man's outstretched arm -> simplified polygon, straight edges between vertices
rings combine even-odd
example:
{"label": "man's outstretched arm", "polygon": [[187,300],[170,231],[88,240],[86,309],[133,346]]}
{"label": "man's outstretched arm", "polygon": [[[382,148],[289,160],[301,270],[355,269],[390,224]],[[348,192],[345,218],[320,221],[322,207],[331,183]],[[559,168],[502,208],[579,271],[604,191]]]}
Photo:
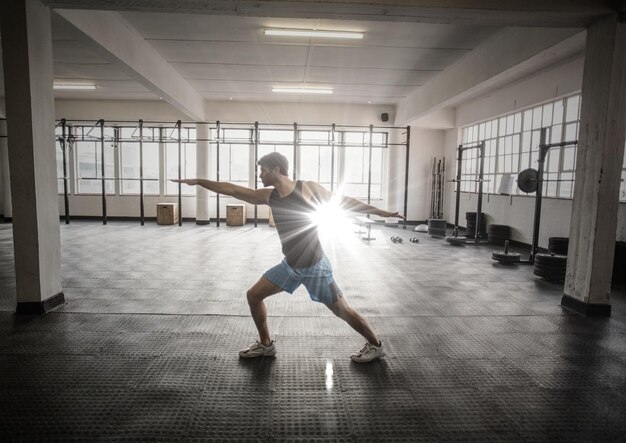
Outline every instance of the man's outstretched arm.
{"label": "man's outstretched arm", "polygon": [[397,212],[386,211],[371,205],[362,202],[354,198],[345,196],[341,198],[341,207],[346,210],[351,212],[355,212],[365,214],[371,214],[376,215],[382,217],[394,217],[404,219],[404,216]]}
{"label": "man's outstretched arm", "polygon": [[173,179],[170,181],[178,183],[178,182],[192,186],[197,185],[216,193],[230,196],[254,205],[268,204],[272,189],[268,188],[258,189],[256,190],[226,182],[220,182],[203,179]]}
{"label": "man's outstretched arm", "polygon": [[[388,217],[405,218],[398,212],[394,212],[386,211],[371,205],[362,202],[354,198],[350,197],[342,196],[339,200],[341,208],[347,211],[360,213],[377,215],[381,217]],[[328,202],[333,198],[333,194],[317,182],[310,181],[305,183],[309,189],[313,200],[316,200],[320,202]]]}

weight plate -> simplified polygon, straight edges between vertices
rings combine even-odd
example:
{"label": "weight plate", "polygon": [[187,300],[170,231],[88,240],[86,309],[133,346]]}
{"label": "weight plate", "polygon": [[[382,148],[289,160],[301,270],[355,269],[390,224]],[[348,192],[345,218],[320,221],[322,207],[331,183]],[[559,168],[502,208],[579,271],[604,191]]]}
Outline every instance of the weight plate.
{"label": "weight plate", "polygon": [[456,246],[460,246],[466,244],[467,242],[467,238],[465,237],[447,237],[446,240],[449,243]]}
{"label": "weight plate", "polygon": [[538,171],[532,168],[529,168],[522,171],[518,174],[517,180],[518,188],[522,191],[526,193],[531,193],[536,192],[538,185]]}

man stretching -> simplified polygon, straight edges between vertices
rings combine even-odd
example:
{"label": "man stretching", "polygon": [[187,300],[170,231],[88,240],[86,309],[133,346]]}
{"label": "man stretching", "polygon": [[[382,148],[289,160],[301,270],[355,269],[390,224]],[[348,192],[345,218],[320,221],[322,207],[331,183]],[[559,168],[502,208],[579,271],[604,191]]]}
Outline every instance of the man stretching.
{"label": "man stretching", "polygon": [[[282,291],[293,293],[301,284],[305,286],[312,300],[323,303],[337,316],[345,321],[368,341],[360,351],[350,355],[353,361],[361,363],[380,358],[385,355],[382,344],[363,317],[349,306],[333,278],[332,267],[321,246],[317,227],[312,221],[311,216],[316,210],[316,205],[329,201],[333,195],[319,184],[312,181],[293,181],[288,176],[288,159],[277,151],[259,158],[260,178],[265,188],[256,190],[224,182],[218,182],[201,179],[186,179],[179,182],[191,185],[199,185],[213,192],[230,196],[254,205],[270,205],[285,257],[281,263],[268,270],[247,292],[247,298],[251,313],[259,333],[259,339],[238,354],[242,358],[249,358],[276,355],[276,344],[271,338],[267,322],[267,312],[264,299]],[[350,211],[387,217],[401,217],[398,212],[388,212],[349,197],[342,197],[340,206]]]}

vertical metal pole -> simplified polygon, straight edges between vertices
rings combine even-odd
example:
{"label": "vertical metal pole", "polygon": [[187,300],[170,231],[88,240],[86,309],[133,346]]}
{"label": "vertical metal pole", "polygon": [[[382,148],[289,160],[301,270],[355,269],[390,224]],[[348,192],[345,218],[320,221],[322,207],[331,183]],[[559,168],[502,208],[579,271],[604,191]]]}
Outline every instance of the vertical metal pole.
{"label": "vertical metal pole", "polygon": [[102,199],[102,217],[103,225],[107,225],[107,218],[106,195],[106,190],[105,167],[105,157],[104,134],[104,121],[102,118],[99,122],[101,129],[101,135],[100,139],[101,145],[101,177]]}
{"label": "vertical metal pole", "polygon": [[140,139],[139,143],[140,163],[139,173],[140,195],[140,222],[143,227],[144,225],[144,199],[143,166],[143,120],[139,120],[139,133]]}
{"label": "vertical metal pole", "polygon": [[[257,169],[258,153],[258,143],[259,125],[257,120],[254,124],[254,175],[253,173],[254,179],[254,190],[258,189],[258,182],[256,173]],[[254,226],[257,227],[258,225],[258,207],[256,204],[254,207]]]}
{"label": "vertical metal pole", "polygon": [[334,164],[335,159],[334,154],[335,156],[335,128],[336,126],[334,122],[331,127],[331,184],[330,189],[332,193],[334,190],[334,178],[335,162]]}
{"label": "vertical metal pole", "polygon": [[479,144],[480,163],[479,164],[479,181],[478,192],[477,211],[475,229],[475,235],[474,242],[479,244],[480,240],[480,231],[482,208],[483,181],[484,167],[484,161],[485,145],[484,141]]}
{"label": "vertical metal pole", "polygon": [[61,122],[62,131],[62,135],[60,139],[60,144],[62,152],[63,170],[63,178],[64,196],[64,200],[65,224],[70,224],[69,211],[68,182],[67,171],[67,157],[66,152],[68,145],[66,142],[66,119],[62,119]]}
{"label": "vertical metal pole", "polygon": [[462,164],[463,146],[459,145],[458,151],[457,162],[456,188],[456,194],[455,211],[454,234],[455,238],[458,233],[459,214],[460,208],[460,196],[461,172]]}
{"label": "vertical metal pole", "polygon": [[[216,181],[220,182],[220,121],[217,121],[216,124]],[[220,195],[218,192],[216,195],[216,219],[217,217],[216,226],[219,227],[220,225]]]}
{"label": "vertical metal pole", "polygon": [[443,157],[442,162],[442,166],[441,173],[439,177],[438,193],[439,193],[437,213],[437,218],[443,218],[444,211],[445,193],[445,157]]}
{"label": "vertical metal pole", "polygon": [[[367,203],[370,204],[371,200],[371,186],[372,164],[371,166],[372,158],[372,141],[373,129],[373,125],[369,125],[369,151],[368,172],[368,176],[367,199]],[[370,214],[368,214],[368,218],[370,218]]]}
{"label": "vertical metal pole", "polygon": [[297,180],[297,172],[296,174],[297,166],[296,168],[297,163],[298,141],[298,135],[297,124],[298,123],[294,122],[293,127],[294,134],[293,143],[294,148],[293,159],[293,170],[292,172],[293,180]]}
{"label": "vertical metal pole", "polygon": [[410,126],[407,126],[406,131],[407,129],[406,138],[406,149],[405,166],[404,199],[404,210],[403,214],[405,218],[403,222],[403,229],[406,229],[406,219],[408,215],[408,198],[409,166],[409,158],[410,136]]}
{"label": "vertical metal pole", "polygon": [[[182,123],[179,119],[176,124],[178,131],[178,179],[181,180],[182,178]],[[182,226],[182,185],[179,181],[178,186],[178,197],[179,219],[179,226]]]}
{"label": "vertical metal pole", "polygon": [[538,252],[538,243],[540,223],[542,199],[543,187],[543,177],[545,157],[549,148],[546,144],[547,132],[547,128],[541,128],[538,158],[537,187],[536,193],[535,208],[533,232],[533,239],[530,260],[533,264],[535,256]]}

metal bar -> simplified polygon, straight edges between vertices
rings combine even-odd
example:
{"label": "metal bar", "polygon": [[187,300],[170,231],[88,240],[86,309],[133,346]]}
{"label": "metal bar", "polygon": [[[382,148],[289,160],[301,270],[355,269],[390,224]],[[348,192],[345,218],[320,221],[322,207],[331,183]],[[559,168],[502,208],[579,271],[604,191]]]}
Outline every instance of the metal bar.
{"label": "metal bar", "polygon": [[294,121],[293,126],[294,135],[293,142],[294,149],[293,154],[293,170],[292,172],[293,180],[297,180],[296,168],[297,162],[298,132],[298,125]]}
{"label": "metal bar", "polygon": [[476,221],[475,226],[475,235],[474,242],[479,244],[480,240],[480,230],[482,207],[483,181],[484,167],[484,163],[485,143],[481,141],[479,148],[480,155],[479,178],[478,194],[477,209]]}
{"label": "metal bar", "polygon": [[[178,131],[178,179],[181,180],[182,178],[182,124],[179,119],[176,124]],[[178,197],[179,219],[179,226],[182,226],[182,184],[179,180],[178,185]]]}
{"label": "metal bar", "polygon": [[[254,185],[254,190],[258,189],[258,182],[256,174],[256,171],[258,159],[258,137],[259,133],[258,122],[255,122],[254,127]],[[254,204],[254,226],[257,227],[258,225],[258,206]]]}
{"label": "metal bar", "polygon": [[541,211],[543,188],[543,176],[545,159],[549,146],[545,144],[547,133],[547,128],[541,128],[539,150],[537,180],[537,186],[535,204],[534,222],[533,227],[533,240],[532,244],[531,255],[529,259],[531,263],[534,263],[535,256],[538,252],[538,244],[540,224]]}
{"label": "metal bar", "polygon": [[334,181],[335,159],[335,132],[336,126],[334,122],[331,127],[331,187],[331,192],[335,191],[334,190]]}
{"label": "metal bar", "polygon": [[101,174],[102,196],[102,217],[103,225],[107,225],[107,212],[106,197],[105,166],[105,160],[104,137],[104,121],[103,119],[98,122],[100,123],[101,135],[100,139],[101,145]]}
{"label": "metal bar", "polygon": [[408,197],[409,167],[409,163],[410,133],[410,126],[407,126],[406,129],[407,130],[406,135],[406,147],[405,166],[404,199],[404,210],[403,214],[405,218],[403,222],[403,229],[406,229],[406,219],[408,215]]}
{"label": "metal bar", "polygon": [[[219,182],[220,180],[220,121],[217,121],[216,124],[216,181]],[[216,192],[216,219],[217,217],[216,226],[219,227],[220,225],[220,194]]]}
{"label": "metal bar", "polygon": [[575,141],[567,141],[556,143],[547,144],[543,144],[542,146],[546,146],[548,148],[557,147],[561,147],[577,145],[578,144],[578,140],[573,140]]}
{"label": "metal bar", "polygon": [[62,135],[59,141],[61,148],[62,152],[63,170],[63,177],[64,199],[65,225],[70,224],[69,207],[68,185],[67,168],[67,158],[66,151],[67,147],[66,138],[66,119],[61,120]]}
{"label": "metal bar", "polygon": [[[372,141],[373,125],[369,125],[369,151],[368,172],[368,176],[367,199],[367,203],[370,204],[371,200],[371,181],[372,169],[371,165],[372,157]],[[370,218],[370,214],[368,214],[368,218]]]}
{"label": "metal bar", "polygon": [[461,193],[460,187],[461,179],[462,157],[463,150],[460,144],[458,150],[457,163],[456,186],[456,191],[455,200],[456,198],[455,207],[455,213],[454,234],[455,238],[458,233],[459,214],[460,208],[460,191]]}
{"label": "metal bar", "polygon": [[140,222],[143,227],[145,220],[144,214],[145,216],[144,209],[144,197],[143,174],[143,121],[139,119],[139,130],[140,142],[139,147],[140,159],[139,157],[140,165],[139,172],[140,178],[139,182],[140,186]]}

